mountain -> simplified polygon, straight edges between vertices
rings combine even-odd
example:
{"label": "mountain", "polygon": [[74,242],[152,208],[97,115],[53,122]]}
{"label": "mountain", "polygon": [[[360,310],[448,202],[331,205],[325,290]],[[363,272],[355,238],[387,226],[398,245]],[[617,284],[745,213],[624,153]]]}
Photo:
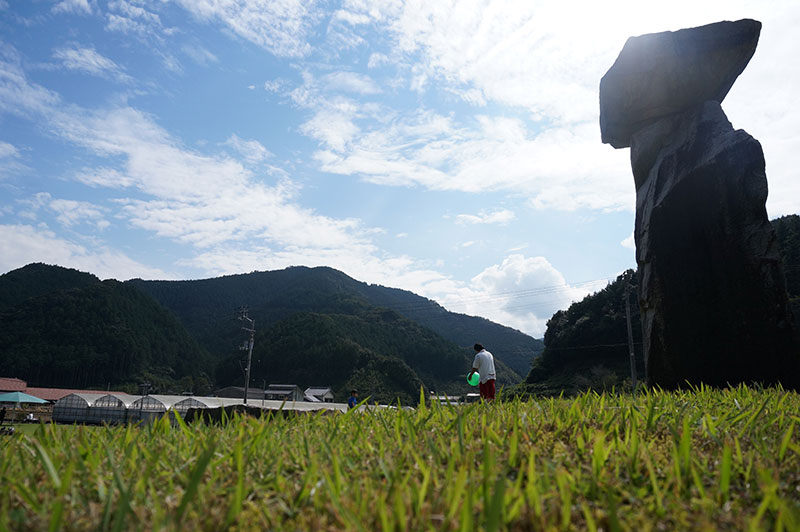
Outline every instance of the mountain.
{"label": "mountain", "polygon": [[556,312],[547,323],[547,328],[544,339],[545,349],[541,356],[536,360],[521,389],[530,393],[546,394],[571,393],[585,388],[606,389],[628,385],[631,378],[625,304],[625,289],[626,275],[630,276],[630,302],[637,374],[640,381],[644,375],[644,363],[641,350],[641,330],[638,307],[636,303],[636,273],[630,270],[603,289],[573,304],[566,310]]}
{"label": "mountain", "polygon": [[[364,304],[346,314],[298,312],[269,326],[256,336],[252,360],[252,378],[255,385],[266,383],[295,383],[304,387],[310,385],[331,385],[337,399],[343,401],[351,389],[358,388],[361,398],[369,397],[383,403],[399,400],[404,404],[417,403],[421,386],[439,393],[460,394],[470,390],[464,379],[471,365],[474,351],[461,348],[431,331],[389,309],[379,308]],[[241,379],[240,355],[229,356],[220,366],[217,375],[217,381],[238,383]],[[521,378],[498,361],[498,386],[513,384]]]}
{"label": "mountain", "polygon": [[[4,306],[0,308],[0,364],[4,374],[24,378],[34,385],[89,388],[113,387],[136,391],[136,385],[146,379],[159,391],[207,393],[212,386],[241,385],[243,353],[238,349],[245,337],[234,310],[246,303],[257,326],[251,385],[282,382],[332,386],[341,399],[354,387],[374,400],[416,403],[420,386],[442,393],[463,393],[470,390],[464,381],[473,357],[472,342],[489,338],[516,349],[515,354],[536,345],[529,336],[481,319],[449,313],[433,302],[408,292],[366,285],[330,268],[296,268],[195,281],[101,281],[93,275],[55,266],[33,264],[0,276]],[[441,329],[449,322],[456,331],[477,330],[474,340],[471,333],[460,346],[406,315],[421,316]],[[498,385],[507,386],[521,381],[522,376],[497,357]],[[403,309],[405,314],[377,303],[388,303]]]}
{"label": "mountain", "polygon": [[481,342],[501,361],[520,375],[528,374],[533,358],[543,350],[542,342],[520,332],[485,319],[449,312],[433,301],[404,290],[362,283],[333,268],[290,267],[283,270],[258,272],[191,281],[153,281],[133,280],[129,282],[149,294],[179,317],[192,335],[213,353],[227,353],[239,343],[240,333],[231,323],[236,308],[245,305],[249,307],[250,317],[255,319],[257,327],[266,327],[297,312],[348,314],[363,304],[390,309],[464,348],[470,347],[476,342]]}
{"label": "mountain", "polygon": [[80,288],[96,284],[100,282],[98,278],[91,274],[72,269],[38,263],[33,263],[0,276],[0,310],[11,307],[29,298],[63,289]]}
{"label": "mountain", "polygon": [[447,311],[437,303],[405,290],[361,283],[362,294],[365,299],[374,305],[390,308],[438,333],[443,337],[461,346],[470,348],[474,343],[479,342],[486,346],[495,357],[521,375],[527,375],[533,361],[544,349],[543,342],[515,329],[495,323],[485,318]]}
{"label": "mountain", "polygon": [[[105,389],[108,385],[134,390],[140,381],[148,380],[162,391],[207,390],[211,382],[206,373],[213,373],[214,365],[210,355],[191,338],[176,317],[162,307],[153,299],[135,288],[113,280],[101,281],[59,267],[35,265],[23,272],[15,271],[0,277],[0,287],[10,284],[19,288],[15,294],[35,294],[0,311],[0,366],[4,375],[22,378],[33,385]],[[75,280],[77,286],[68,288],[69,280]],[[46,287],[56,287],[51,291],[44,293]]]}

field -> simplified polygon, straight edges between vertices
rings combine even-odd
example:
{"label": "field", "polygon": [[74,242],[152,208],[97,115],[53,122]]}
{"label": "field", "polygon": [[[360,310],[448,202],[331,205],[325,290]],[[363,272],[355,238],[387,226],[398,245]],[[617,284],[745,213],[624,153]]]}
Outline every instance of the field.
{"label": "field", "polygon": [[42,424],[32,433],[0,438],[0,530],[593,530],[800,530],[800,395],[790,391],[740,387],[725,390],[651,391],[634,396],[588,393],[578,397],[452,407],[424,406],[412,411],[393,409],[342,414],[232,418],[219,425],[157,423],[148,427],[64,427]]}

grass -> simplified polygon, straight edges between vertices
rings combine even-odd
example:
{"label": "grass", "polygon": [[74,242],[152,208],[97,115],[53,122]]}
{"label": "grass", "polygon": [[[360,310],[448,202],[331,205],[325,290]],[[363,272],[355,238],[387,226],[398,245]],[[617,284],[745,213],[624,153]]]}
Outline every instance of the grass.
{"label": "grass", "polygon": [[79,427],[69,430],[53,425],[40,425],[34,433],[0,438],[0,530],[399,530],[744,530],[800,530],[800,395],[778,389],[700,389],[688,391],[640,393],[638,397],[588,393],[577,397],[452,407],[422,406],[415,411],[393,410],[332,415],[269,416],[260,419],[235,417],[219,425],[171,425],[165,420],[148,427]]}
{"label": "grass", "polygon": [[[32,436],[40,429],[40,425],[37,423],[21,423],[9,424],[7,423],[2,426],[5,428],[13,427],[16,435],[23,435]],[[64,431],[75,431],[80,429],[84,429],[84,427],[80,427],[76,425],[62,425],[57,428]],[[0,439],[0,444],[3,442]]]}

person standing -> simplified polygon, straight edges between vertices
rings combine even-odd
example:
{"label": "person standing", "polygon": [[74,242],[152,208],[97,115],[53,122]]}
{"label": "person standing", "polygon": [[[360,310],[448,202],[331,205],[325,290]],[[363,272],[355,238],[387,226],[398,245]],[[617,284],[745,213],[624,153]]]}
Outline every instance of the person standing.
{"label": "person standing", "polygon": [[358,394],[357,390],[353,389],[352,391],[351,389],[351,395],[348,400],[348,405],[349,409],[355,408],[358,403]]}
{"label": "person standing", "polygon": [[480,397],[486,401],[494,400],[495,396],[495,388],[496,374],[493,355],[478,342],[473,346],[476,353],[472,366],[472,370],[468,377],[471,377],[473,373],[478,372],[480,376],[479,387]]}

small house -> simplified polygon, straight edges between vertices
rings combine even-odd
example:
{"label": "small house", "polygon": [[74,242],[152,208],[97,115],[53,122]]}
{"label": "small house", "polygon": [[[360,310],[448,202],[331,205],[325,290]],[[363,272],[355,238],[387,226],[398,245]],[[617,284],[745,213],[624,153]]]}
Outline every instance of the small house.
{"label": "small house", "polygon": [[10,378],[0,377],[0,393],[15,392],[24,392],[27,388],[27,382],[17,378]]}
{"label": "small house", "polygon": [[[213,391],[213,396],[223,398],[227,398],[244,399],[244,387],[233,386],[230,386]],[[259,388],[249,387],[247,395],[249,400],[260,400],[264,399],[264,390]]]}
{"label": "small house", "polygon": [[[313,386],[306,389],[304,393],[307,399],[305,399],[314,402],[321,402],[330,403],[334,402],[334,395],[331,388],[332,387]],[[310,399],[308,398],[314,398],[317,400]]]}
{"label": "small house", "polygon": [[442,405],[458,405],[462,403],[463,399],[461,396],[439,395],[432,396],[432,400]]}
{"label": "small house", "polygon": [[291,402],[293,401],[300,402],[304,401],[304,394],[298,385],[270,384],[264,392],[264,399],[271,400]]}

